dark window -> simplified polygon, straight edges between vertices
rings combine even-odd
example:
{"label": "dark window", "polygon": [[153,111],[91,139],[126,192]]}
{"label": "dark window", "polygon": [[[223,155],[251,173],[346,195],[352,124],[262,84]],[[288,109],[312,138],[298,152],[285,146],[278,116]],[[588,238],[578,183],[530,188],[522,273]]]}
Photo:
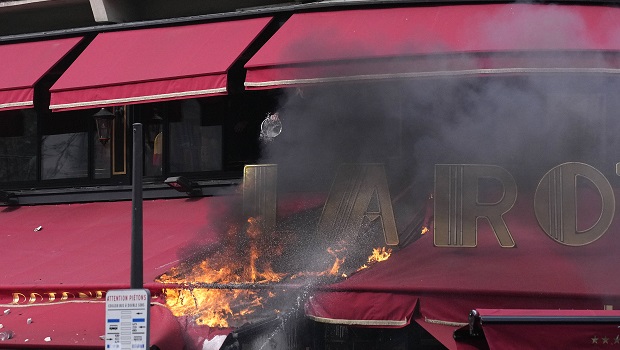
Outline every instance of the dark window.
{"label": "dark window", "polygon": [[[13,187],[12,182],[18,187],[33,187],[33,182],[42,180],[81,179],[102,179],[111,177],[111,142],[103,144],[98,141],[93,117],[94,111],[88,110],[52,113],[47,111],[41,112],[34,109],[21,110],[0,112],[0,183],[5,183],[4,187]],[[47,186],[58,182],[44,182],[39,185]]]}
{"label": "dark window", "polygon": [[25,110],[0,112],[0,182],[8,182],[36,180],[37,172],[37,164],[36,160],[37,150],[37,131],[36,112],[30,108]]}
{"label": "dark window", "polygon": [[148,177],[158,177],[164,175],[166,168],[171,173],[184,173],[218,171],[223,169],[223,134],[222,116],[227,112],[220,103],[214,103],[209,99],[191,99],[164,103],[136,106],[137,118],[143,123],[144,159],[144,175]]}
{"label": "dark window", "polygon": [[67,133],[42,136],[42,180],[50,179],[73,178],[88,177],[87,133],[83,132],[81,133]]}
{"label": "dark window", "polygon": [[165,137],[164,134],[164,129],[166,122],[163,117],[167,118],[173,110],[170,103],[162,104],[151,104],[135,106],[136,117],[136,121],[142,123],[143,127],[143,168],[144,176],[151,177],[158,177],[163,175],[163,167],[164,157],[163,153]]}
{"label": "dark window", "polygon": [[97,110],[88,110],[61,112],[48,114],[41,118],[41,180],[90,178],[102,179],[111,177],[111,149],[113,141],[104,143],[100,142],[96,130],[93,115]]}
{"label": "dark window", "polygon": [[82,113],[68,112],[55,114],[42,119],[41,154],[41,180],[73,178],[84,178],[88,177],[88,120]]}
{"label": "dark window", "polygon": [[194,177],[215,178],[239,177],[244,165],[256,163],[260,157],[259,146],[260,125],[268,112],[272,112],[276,99],[265,93],[242,96],[224,96],[182,100],[133,106],[134,112],[134,120],[143,124],[144,176],[158,178],[176,174],[186,174]]}
{"label": "dark window", "polygon": [[170,172],[185,172],[218,171],[222,170],[222,127],[220,115],[216,109],[201,105],[199,101],[195,99],[181,101],[180,119],[170,121]]}

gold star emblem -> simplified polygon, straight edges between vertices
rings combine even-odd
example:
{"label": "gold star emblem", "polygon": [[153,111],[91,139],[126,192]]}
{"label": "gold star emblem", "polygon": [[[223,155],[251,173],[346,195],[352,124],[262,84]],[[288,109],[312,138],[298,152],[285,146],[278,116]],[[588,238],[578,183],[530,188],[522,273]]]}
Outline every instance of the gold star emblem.
{"label": "gold star emblem", "polygon": [[609,338],[605,336],[602,338],[603,344],[608,344]]}
{"label": "gold star emblem", "polygon": [[614,344],[620,344],[620,335],[617,335],[614,339]]}
{"label": "gold star emblem", "polygon": [[595,336],[591,338],[592,342],[592,344],[598,344],[598,340],[599,338]]}

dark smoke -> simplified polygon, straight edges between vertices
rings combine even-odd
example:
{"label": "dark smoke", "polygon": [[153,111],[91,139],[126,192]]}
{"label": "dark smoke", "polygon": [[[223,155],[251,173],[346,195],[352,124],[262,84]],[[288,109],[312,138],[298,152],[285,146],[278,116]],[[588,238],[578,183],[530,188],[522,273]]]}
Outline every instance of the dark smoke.
{"label": "dark smoke", "polygon": [[613,181],[615,177],[615,165],[620,159],[617,154],[620,128],[617,103],[612,93],[619,87],[618,79],[606,76],[576,74],[550,75],[537,75],[427,79],[315,87],[291,92],[279,113],[283,123],[283,133],[264,147],[265,163],[278,163],[280,192],[328,191],[339,165],[343,163],[384,163],[392,197],[398,226],[401,237],[407,244],[409,235],[419,232],[422,216],[411,222],[411,214],[424,210],[425,201],[433,190],[434,164],[485,164],[502,166],[515,176],[520,193],[532,193],[545,173],[557,165],[567,162],[583,162],[595,167]]}
{"label": "dark smoke", "polygon": [[[445,163],[473,163],[499,165],[507,168],[523,187],[530,188],[552,167],[567,161],[585,162],[608,174],[613,174],[618,126],[617,103],[613,93],[620,85],[614,74],[557,71],[461,76],[442,75],[434,78],[356,82],[287,89],[279,114],[283,123],[283,133],[264,147],[262,162],[279,164],[279,180],[284,191],[327,190],[339,164],[346,162],[377,162],[386,164],[393,197],[411,185],[432,190],[433,165]],[[476,35],[471,38],[499,51],[529,48],[531,54],[517,53],[519,64],[540,68],[569,67],[603,68],[614,66],[615,56],[592,53],[580,56],[573,50],[557,51],[557,48],[586,48],[598,45],[617,46],[620,42],[620,29],[603,38],[592,36],[590,30],[596,24],[566,6],[529,6],[525,4],[506,4],[491,17],[471,16],[468,30]],[[437,72],[450,71],[449,62],[477,62],[481,57],[474,54],[443,54],[444,44],[437,42],[437,54],[416,58],[421,66],[432,65]],[[347,43],[346,48],[308,36],[289,49],[297,55],[311,54],[315,51],[352,49],[357,44],[361,53],[373,51],[365,43]],[[355,72],[355,61],[343,66],[342,76]],[[326,38],[339,38],[339,33],[329,33]],[[385,71],[391,72],[390,61],[385,61]],[[510,59],[509,55],[497,54],[502,59]]]}
{"label": "dark smoke", "polygon": [[[614,94],[620,86],[618,77],[605,73],[549,72],[454,75],[439,74],[435,77],[339,83],[286,89],[278,111],[283,126],[281,135],[263,145],[261,164],[278,164],[278,182],[282,193],[309,192],[328,192],[340,163],[383,163],[386,170],[402,245],[411,242],[420,231],[428,195],[433,192],[434,164],[486,164],[503,166],[514,176],[521,191],[533,192],[538,182],[548,170],[564,162],[583,162],[595,166],[613,181],[615,163],[619,161],[620,104]],[[570,41],[577,47],[587,45],[589,38],[584,33],[585,23],[571,12],[555,6],[539,7],[531,12],[519,6],[498,14],[498,18],[471,18],[471,24],[477,26],[480,37],[500,49],[506,45],[534,47],[541,50],[552,49]],[[329,260],[330,256],[317,258],[322,252],[313,251],[316,247],[311,239],[321,212],[314,208],[300,217],[289,219],[287,230],[303,233],[304,237],[290,254],[298,257],[296,267]],[[577,57],[573,54],[548,53],[542,60],[549,67],[570,67],[576,61],[589,67],[608,67],[615,58],[604,54]],[[434,59],[471,64],[480,58],[474,54],[438,54],[418,59],[421,65],[432,66],[440,73],[451,68],[438,66]],[[300,44],[292,49],[303,55],[306,50],[322,50],[322,43],[300,39]],[[527,64],[529,59],[541,60],[540,53],[519,54],[519,59]],[[502,31],[495,28],[526,28],[518,31]],[[510,24],[495,25],[508,19]],[[346,67],[348,74],[356,68]],[[620,35],[608,39],[618,41]]]}

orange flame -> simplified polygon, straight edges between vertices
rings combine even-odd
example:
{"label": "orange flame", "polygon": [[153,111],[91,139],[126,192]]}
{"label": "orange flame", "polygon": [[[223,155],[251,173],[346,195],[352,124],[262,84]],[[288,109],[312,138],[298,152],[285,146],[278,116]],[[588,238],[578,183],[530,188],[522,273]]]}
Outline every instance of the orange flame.
{"label": "orange flame", "polygon": [[[303,276],[335,276],[348,277],[342,270],[347,258],[347,243],[339,242],[326,250],[333,259],[326,263],[325,270],[318,272],[304,272],[293,275],[274,271],[268,258],[280,255],[284,252],[285,244],[273,244],[283,242],[269,231],[264,232],[259,218],[249,218],[245,230],[241,230],[238,226],[230,226],[223,240],[224,247],[209,258],[195,265],[183,264],[160,276],[159,282],[180,285],[173,288],[164,289],[167,305],[175,317],[185,316],[193,319],[196,324],[212,327],[229,327],[239,325],[248,321],[250,316],[260,310],[262,314],[270,312],[277,313],[281,311],[265,308],[266,301],[277,296],[280,290],[270,288],[266,289],[254,288],[237,289],[235,284],[260,284],[280,281],[286,276],[291,279]],[[384,248],[374,248],[366,263],[361,269],[390,258],[392,250]],[[224,288],[223,284],[231,285],[230,289]]]}
{"label": "orange flame", "polygon": [[339,249],[334,249],[330,247],[326,250],[333,256],[334,256],[335,260],[331,268],[319,275],[324,275],[337,276],[340,269],[346,259],[346,257],[339,257],[337,254],[347,250],[343,248]]}
{"label": "orange flame", "polygon": [[391,256],[392,252],[391,248],[380,247],[382,248],[373,248],[373,250],[372,254],[368,257],[367,262],[367,263],[361,266],[357,271],[359,271],[367,268],[373,264],[387,260]]}
{"label": "orange flame", "polygon": [[425,226],[422,228],[421,234],[423,235],[426,234],[429,230],[429,228]]}
{"label": "orange flame", "polygon": [[385,247],[380,247],[382,248],[374,248],[373,251],[372,255],[368,258],[368,262],[371,263],[384,261],[388,259],[391,256],[392,250],[391,248],[386,249]]}
{"label": "orange flame", "polygon": [[250,217],[245,234],[249,243],[250,254],[244,257],[239,255],[236,239],[238,228],[233,226],[228,230],[224,244],[225,248],[218,252],[210,259],[206,259],[193,266],[182,265],[172,269],[158,278],[158,282],[189,285],[188,288],[172,288],[164,290],[167,305],[175,316],[191,316],[197,324],[212,327],[229,327],[231,319],[243,321],[244,316],[251,314],[262,307],[265,298],[273,297],[277,294],[272,291],[265,291],[242,289],[230,289],[196,288],[191,287],[191,283],[223,284],[248,283],[264,283],[280,281],[286,274],[274,272],[269,261],[260,260],[259,247],[261,233],[259,220]]}

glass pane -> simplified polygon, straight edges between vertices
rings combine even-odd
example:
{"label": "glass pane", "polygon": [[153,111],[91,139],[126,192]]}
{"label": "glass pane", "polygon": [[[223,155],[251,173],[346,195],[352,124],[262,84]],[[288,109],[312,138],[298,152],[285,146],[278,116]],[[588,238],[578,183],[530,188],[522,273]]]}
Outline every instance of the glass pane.
{"label": "glass pane", "polygon": [[181,111],[181,117],[179,121],[170,123],[170,172],[179,172],[217,171],[222,169],[222,125],[217,125],[203,126],[203,119],[217,116],[204,115],[201,106],[198,101],[194,99],[183,101]]}
{"label": "glass pane", "polygon": [[73,178],[88,177],[88,133],[71,133],[51,135],[44,135],[42,138],[42,180],[52,179]]}
{"label": "glass pane", "polygon": [[16,111],[9,111],[0,113],[0,182],[36,180],[37,166],[36,158],[37,150],[37,139],[36,134],[37,130],[36,117],[36,112],[31,109]]}

